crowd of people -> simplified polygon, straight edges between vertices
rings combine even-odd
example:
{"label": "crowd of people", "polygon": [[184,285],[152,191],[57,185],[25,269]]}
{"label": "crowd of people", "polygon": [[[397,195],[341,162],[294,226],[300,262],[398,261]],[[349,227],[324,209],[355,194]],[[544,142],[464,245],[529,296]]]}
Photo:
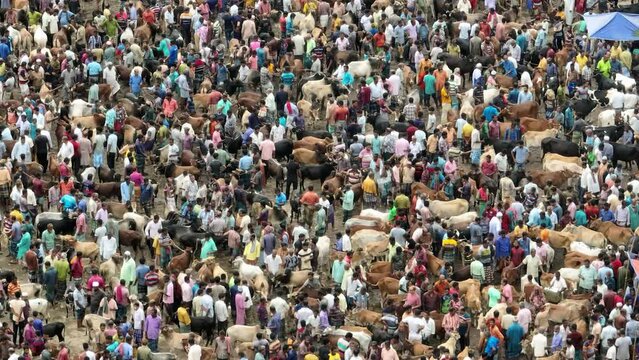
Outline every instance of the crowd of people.
{"label": "crowd of people", "polygon": [[[514,359],[527,354],[537,359],[636,359],[639,322],[632,241],[615,241],[575,267],[576,280],[553,263],[556,232],[574,226],[590,226],[600,221],[634,233],[639,226],[639,176],[620,163],[614,144],[634,145],[639,131],[636,87],[610,95],[618,135],[594,131],[577,104],[619,74],[632,81],[639,55],[633,44],[589,39],[583,11],[605,12],[617,3],[579,1],[566,7],[535,0],[505,8],[493,1],[458,0],[456,4],[409,0],[400,5],[381,1],[215,1],[100,4],[40,1],[1,1],[3,28],[0,44],[0,95],[6,115],[0,130],[0,203],[4,210],[1,247],[15,270],[0,273],[7,280],[0,294],[9,321],[0,327],[0,359],[155,359],[160,349],[190,359],[293,360],[396,360],[410,356],[437,359]],[[507,118],[508,105],[539,103],[542,109],[534,117],[558,126],[560,134],[581,148],[577,184],[543,182],[531,175],[532,151],[521,140],[527,130],[517,118]],[[84,319],[89,314],[102,315],[102,322],[81,345],[51,341],[56,332],[27,289],[39,283],[50,308],[66,303],[73,311],[77,329],[93,326]],[[357,211],[361,209],[386,209],[380,222],[386,239],[377,258],[355,247]],[[282,143],[303,140],[312,123],[333,139],[329,146],[314,145],[312,161],[279,149]],[[299,103],[301,84],[323,75],[333,94],[309,112]],[[464,202],[475,214],[463,228],[431,206],[437,197]],[[143,233],[140,249],[121,249],[131,235],[122,229],[115,208],[149,216],[134,232]],[[210,348],[190,334],[177,354],[162,342],[167,324],[177,332],[209,334]],[[309,165],[317,162],[330,166],[330,172],[315,179],[339,179],[340,187],[303,185]],[[224,269],[214,276],[203,276],[188,263],[181,269],[174,262],[193,252],[200,270],[213,257]],[[260,325],[250,345],[234,343],[243,325]],[[274,188],[269,178],[270,162],[286,158]],[[173,230],[178,225],[196,236],[194,248],[183,249],[186,236]],[[286,286],[300,270],[308,273],[290,294]],[[267,279],[265,286],[247,277],[247,266]],[[358,60],[372,66],[373,76],[361,76]],[[251,105],[239,99],[247,92],[261,96]],[[577,318],[564,301],[580,301]],[[562,313],[542,323],[543,314],[558,309]],[[186,153],[193,155],[192,167],[182,165]],[[204,108],[203,125],[191,121]],[[119,265],[114,270],[87,260]],[[626,98],[633,95],[635,103],[629,109]],[[96,251],[84,246],[94,240]]]}

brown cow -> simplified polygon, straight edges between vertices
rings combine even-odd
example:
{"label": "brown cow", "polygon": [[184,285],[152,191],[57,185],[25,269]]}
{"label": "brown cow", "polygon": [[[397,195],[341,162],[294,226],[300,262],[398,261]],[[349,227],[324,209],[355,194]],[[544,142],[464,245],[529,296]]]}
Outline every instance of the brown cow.
{"label": "brown cow", "polygon": [[590,227],[591,229],[602,233],[612,243],[617,246],[622,245],[628,245],[629,241],[633,236],[632,230],[628,228],[621,227],[609,221],[603,222],[599,219],[598,219],[590,223]]}
{"label": "brown cow", "polygon": [[126,212],[128,212],[133,211],[131,207],[126,204],[124,204],[116,202],[105,202],[103,203],[107,205],[107,211],[115,217],[121,219]]}
{"label": "brown cow", "polygon": [[132,116],[127,116],[124,123],[129,125],[138,130],[146,131],[148,127],[147,123],[142,120],[142,119]]}
{"label": "brown cow", "polygon": [[310,136],[306,136],[300,140],[294,142],[293,147],[294,149],[303,148],[313,151],[319,150],[324,152],[326,151],[330,151],[329,149],[332,144],[332,139],[322,139]]}
{"label": "brown cow", "polygon": [[250,110],[256,110],[259,105],[262,98],[261,94],[254,92],[241,92],[237,97],[237,104]]}
{"label": "brown cow", "polygon": [[173,166],[171,172],[166,175],[169,177],[176,177],[184,173],[185,172],[188,174],[192,174],[197,177],[200,173],[200,169],[194,166]]}
{"label": "brown cow", "polygon": [[358,311],[353,311],[351,314],[350,319],[355,325],[364,326],[374,325],[381,322],[382,314],[370,310],[362,309]]}
{"label": "brown cow", "polygon": [[443,191],[436,191],[430,188],[421,182],[414,182],[411,186],[411,197],[415,196],[415,194],[419,192],[426,195],[430,200],[438,200],[447,201],[448,198]]}
{"label": "brown cow", "polygon": [[498,75],[495,75],[495,80],[499,86],[505,88],[509,89],[513,87],[513,78],[509,76],[500,74],[496,74]]}
{"label": "brown cow", "polygon": [[521,117],[520,120],[520,125],[527,131],[541,131],[555,128],[559,125],[554,121],[550,121],[528,117]]}
{"label": "brown cow", "polygon": [[500,115],[505,115],[507,119],[512,121],[518,118],[527,117],[535,118],[539,111],[539,106],[536,102],[532,101],[524,103],[520,104],[510,105],[503,109]]}
{"label": "brown cow", "polygon": [[385,277],[379,281],[376,285],[380,290],[381,296],[383,300],[387,295],[398,294],[399,288],[399,280],[391,277]]}
{"label": "brown cow", "polygon": [[192,259],[193,252],[191,248],[186,248],[184,252],[181,254],[172,258],[167,267],[167,272],[171,273],[175,271],[180,272],[186,270],[190,266]]}
{"label": "brown cow", "polygon": [[342,188],[344,184],[345,177],[342,173],[338,173],[332,177],[324,181],[322,185],[322,191],[335,195],[337,195],[341,192],[341,188]]}
{"label": "brown cow", "polygon": [[391,271],[391,263],[387,261],[379,261],[374,263],[369,267],[368,272],[371,273],[390,273]]}
{"label": "brown cow", "polygon": [[323,153],[318,152],[304,148],[293,149],[292,155],[295,160],[299,163],[304,165],[309,164],[318,164],[322,163],[325,156]]}
{"label": "brown cow", "polygon": [[102,197],[108,198],[114,196],[118,198],[121,196],[120,189],[120,184],[116,182],[106,182],[94,184],[94,191]]}
{"label": "brown cow", "polygon": [[570,172],[565,170],[558,172],[549,172],[540,170],[530,171],[534,183],[544,186],[549,182],[553,185],[559,187],[564,187],[568,180],[576,176]]}
{"label": "brown cow", "polygon": [[128,246],[132,247],[135,253],[136,257],[137,257],[141,244],[143,244],[143,235],[140,231],[132,230],[119,229],[119,246]]}
{"label": "brown cow", "polygon": [[565,255],[564,260],[564,266],[572,268],[578,268],[583,265],[586,260],[593,261],[597,259],[597,256],[591,256],[578,252],[570,252]]}

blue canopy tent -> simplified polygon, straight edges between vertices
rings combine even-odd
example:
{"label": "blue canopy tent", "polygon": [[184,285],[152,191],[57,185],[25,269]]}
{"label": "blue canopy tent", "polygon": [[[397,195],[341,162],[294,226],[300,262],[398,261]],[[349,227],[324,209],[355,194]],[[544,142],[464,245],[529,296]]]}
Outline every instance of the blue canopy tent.
{"label": "blue canopy tent", "polygon": [[584,14],[589,37],[597,39],[620,41],[639,41],[639,15],[625,13],[614,12],[602,14]]}

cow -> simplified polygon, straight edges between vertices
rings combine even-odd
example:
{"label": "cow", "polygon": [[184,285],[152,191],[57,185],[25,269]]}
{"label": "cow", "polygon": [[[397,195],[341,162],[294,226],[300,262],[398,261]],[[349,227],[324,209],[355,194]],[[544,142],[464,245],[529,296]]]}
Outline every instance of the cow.
{"label": "cow", "polygon": [[574,102],[572,106],[576,116],[582,118],[586,118],[595,108],[600,103],[594,99],[589,98],[587,99],[581,99]]}
{"label": "cow", "polygon": [[284,139],[275,143],[275,153],[274,155],[276,159],[280,160],[284,159],[288,159],[291,155],[293,150],[293,141],[289,139]]}
{"label": "cow", "polygon": [[589,229],[583,226],[576,226],[569,224],[562,231],[562,232],[575,234],[579,240],[588,245],[593,247],[602,248],[606,245],[606,237],[602,233],[595,231]]}
{"label": "cow", "polygon": [[512,121],[522,117],[527,117],[534,118],[538,115],[539,111],[539,106],[536,102],[532,101],[520,104],[509,105],[501,111],[501,115],[505,115],[507,119]]}
{"label": "cow", "polygon": [[579,269],[582,264],[583,266],[586,260],[591,261],[597,260],[597,256],[591,256],[583,254],[579,252],[570,252],[565,255],[564,260],[564,264],[566,267]]}
{"label": "cow", "polygon": [[384,231],[388,230],[384,223],[382,223],[379,219],[360,216],[356,216],[347,220],[345,224],[345,229],[350,229],[351,233],[349,234],[353,235],[361,230],[367,229],[379,231]]}
{"label": "cow", "polygon": [[356,325],[360,326],[364,326],[375,325],[381,323],[382,314],[370,310],[362,309],[360,310],[354,310],[349,317],[352,322]]}
{"label": "cow", "polygon": [[399,288],[399,280],[391,277],[385,277],[379,281],[376,285],[379,289],[381,298],[384,299],[387,295],[398,294]]}
{"label": "cow", "polygon": [[203,335],[206,340],[205,346],[208,346],[215,337],[215,333],[214,329],[216,321],[215,318],[205,316],[203,317],[191,317],[191,331],[199,334]]}
{"label": "cow", "polygon": [[574,143],[569,141],[552,138],[547,138],[542,140],[541,145],[544,157],[548,153],[553,153],[561,155],[567,157],[580,157],[580,150],[578,145]]}
{"label": "cow", "polygon": [[191,338],[195,339],[195,343],[198,344],[201,342],[201,336],[194,333],[176,333],[174,329],[167,327],[163,327],[161,330],[162,337],[163,335],[162,343],[167,345],[169,349],[173,352],[176,350],[180,351],[185,349],[187,344],[186,341]]}
{"label": "cow", "polygon": [[302,147],[293,150],[292,155],[295,160],[302,165],[315,164],[320,164],[325,162],[327,158],[326,158],[325,154],[317,150],[310,150]]}
{"label": "cow", "polygon": [[558,172],[549,172],[541,170],[531,171],[530,174],[532,178],[534,183],[544,185],[549,182],[553,184],[554,186],[561,187],[565,186],[566,182],[574,176],[574,174],[566,170]]}
{"label": "cow", "polygon": [[464,199],[453,199],[455,200],[445,201],[434,200],[430,202],[430,209],[433,215],[442,218],[448,218],[452,216],[460,215],[468,212],[469,207],[469,203]]}
{"label": "cow", "polygon": [[631,229],[619,226],[613,223],[608,221],[604,222],[599,219],[595,219],[597,220],[592,221],[589,226],[591,229],[601,233],[612,243],[617,246],[623,245],[626,246],[628,245],[630,240],[633,236],[633,233]]}
{"label": "cow", "polygon": [[639,168],[639,148],[636,144],[632,145],[620,144],[612,141],[611,137],[611,144],[613,147],[613,157],[612,161],[614,166],[616,167],[618,161],[623,161],[631,166],[634,160]]}
{"label": "cow", "polygon": [[591,256],[598,257],[598,256],[603,250],[600,248],[592,247],[582,242],[578,241],[575,241],[570,243],[569,248],[569,253],[571,252],[575,252],[580,253],[587,256]]}
{"label": "cow", "polygon": [[313,151],[319,150],[325,153],[329,147],[332,143],[332,138],[328,139],[321,139],[310,136],[307,136],[293,143],[293,149],[304,148]]}
{"label": "cow", "polygon": [[546,138],[555,138],[558,133],[558,129],[547,129],[549,130],[537,131],[527,131],[522,137],[523,142],[524,140],[524,145],[528,147],[540,147],[542,140]]}
{"label": "cow", "polygon": [[448,229],[455,230],[464,230],[468,228],[468,227],[478,216],[477,212],[468,212],[463,214],[455,216],[452,216],[444,221],[444,224],[446,224]]}
{"label": "cow", "polygon": [[59,341],[62,342],[65,340],[64,337],[65,324],[61,322],[52,322],[54,323],[49,323],[43,326],[43,334],[49,337],[50,338],[54,338],[52,337],[57,336]]}
{"label": "cow", "polygon": [[301,167],[300,172],[301,173],[300,186],[304,189],[304,183],[305,179],[316,180],[320,180],[320,183],[324,183],[324,182],[330,175],[335,169],[335,165],[331,163],[323,163],[325,164],[313,165],[305,165]]}
{"label": "cow", "polygon": [[547,130],[555,128],[558,124],[553,121],[544,120],[531,117],[521,117],[519,120],[520,125],[527,131],[540,131]]}
{"label": "cow", "polygon": [[368,229],[364,229],[354,234],[352,234],[351,237],[352,248],[355,249],[364,248],[368,244],[389,239],[388,234],[380,231]]}
{"label": "cow", "polygon": [[239,257],[233,261],[234,268],[239,268],[240,278],[248,280],[252,280],[258,276],[264,274],[261,268],[257,266],[246,263],[243,258]]}
{"label": "cow", "polygon": [[235,347],[234,346],[236,342],[251,342],[255,340],[256,336],[260,331],[260,325],[249,326],[241,325],[232,325],[227,330],[227,334],[231,341],[231,347]]}

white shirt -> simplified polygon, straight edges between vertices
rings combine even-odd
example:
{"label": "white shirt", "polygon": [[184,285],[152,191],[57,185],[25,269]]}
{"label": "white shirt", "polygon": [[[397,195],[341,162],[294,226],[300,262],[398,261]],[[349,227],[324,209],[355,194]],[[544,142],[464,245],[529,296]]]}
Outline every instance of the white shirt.
{"label": "white shirt", "polygon": [[88,350],[83,354],[85,354],[85,358],[86,357],[90,360],[96,360],[96,355],[93,351],[89,350]]}
{"label": "white shirt", "polygon": [[562,276],[558,279],[554,276],[550,284],[550,290],[554,291],[555,292],[561,292],[567,288],[567,286],[566,282]]}
{"label": "white shirt", "polygon": [[188,360],[200,360],[202,355],[202,351],[201,346],[197,344],[192,344],[194,345],[190,345],[188,353]]}
{"label": "white shirt", "polygon": [[174,159],[178,160],[177,159],[180,151],[178,146],[174,143],[173,145],[169,145],[168,154],[168,156],[169,160]]}
{"label": "white shirt", "polygon": [[302,307],[295,313],[295,317],[298,321],[298,328],[300,325],[302,320],[303,321],[308,322],[308,319],[314,316],[313,311],[307,307]]}
{"label": "white shirt", "polygon": [[69,140],[65,143],[63,142],[60,146],[59,152],[57,153],[59,161],[63,161],[66,157],[67,158],[71,159],[74,154],[74,151],[73,146]]}
{"label": "white shirt", "polygon": [[616,360],[616,346],[613,345],[607,350],[605,359],[608,360]]}
{"label": "white shirt", "polygon": [[279,272],[282,262],[282,258],[278,255],[276,255],[274,259],[273,256],[267,256],[264,261],[266,265],[268,270],[271,274],[275,275]]}
{"label": "white shirt", "polygon": [[506,155],[502,155],[501,153],[497,153],[495,156],[495,161],[497,168],[499,172],[506,172],[508,168],[508,159]]}
{"label": "white shirt", "polygon": [[470,34],[471,26],[468,22],[462,21],[459,25],[459,38],[462,39],[469,39]]}
{"label": "white shirt", "polygon": [[222,322],[227,321],[228,317],[228,310],[227,306],[224,301],[218,299],[215,303],[215,315],[218,321]]}
{"label": "white shirt", "polygon": [[144,311],[142,307],[140,307],[134,312],[133,319],[134,325],[134,329],[139,330],[143,329],[142,328],[142,324],[145,319],[145,315]]}
{"label": "white shirt", "polygon": [[435,334],[436,329],[436,325],[434,319],[430,318],[428,320],[424,319],[425,326],[422,331],[422,335],[424,338]]}
{"label": "white shirt", "polygon": [[412,317],[407,317],[404,321],[408,326],[409,331],[408,338],[409,341],[421,341],[422,337],[421,332],[426,326],[426,322],[423,318],[411,316]]}
{"label": "white shirt", "polygon": [[[210,313],[214,306],[212,297],[208,294],[204,294],[201,299],[200,304],[201,308],[202,308],[201,312],[203,316],[208,316],[209,318],[212,314]],[[217,308],[215,310],[215,314],[218,315]],[[219,316],[218,319],[219,321]]]}
{"label": "white shirt", "polygon": [[352,246],[351,241],[349,235],[345,234],[342,237],[342,251],[345,252],[352,251]]}
{"label": "white shirt", "polygon": [[541,334],[537,333],[539,334],[534,335],[532,341],[531,340],[531,345],[533,349],[533,355],[536,357],[541,357],[545,356],[545,351],[547,344],[547,339],[545,335]]}

